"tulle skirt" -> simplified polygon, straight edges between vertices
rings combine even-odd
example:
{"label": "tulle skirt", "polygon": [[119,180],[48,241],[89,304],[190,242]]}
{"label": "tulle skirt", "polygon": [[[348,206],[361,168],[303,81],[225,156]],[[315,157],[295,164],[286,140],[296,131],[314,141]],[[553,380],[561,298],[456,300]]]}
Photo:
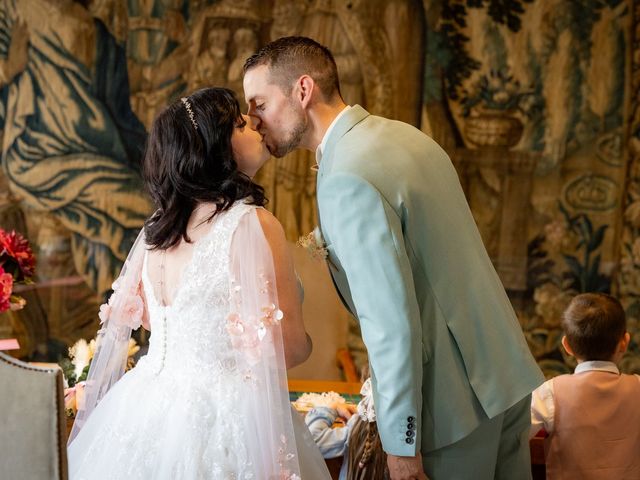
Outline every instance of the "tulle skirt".
{"label": "tulle skirt", "polygon": [[[124,375],[98,405],[68,449],[69,471],[71,480],[95,480],[108,479],[129,480],[178,479],[265,480],[267,476],[255,470],[246,446],[248,422],[234,414],[234,406],[239,402],[232,384],[234,379],[205,382],[197,378],[188,378],[178,369],[157,374],[142,361],[138,366]],[[331,478],[321,455],[299,414],[291,409],[302,480],[322,480]]]}

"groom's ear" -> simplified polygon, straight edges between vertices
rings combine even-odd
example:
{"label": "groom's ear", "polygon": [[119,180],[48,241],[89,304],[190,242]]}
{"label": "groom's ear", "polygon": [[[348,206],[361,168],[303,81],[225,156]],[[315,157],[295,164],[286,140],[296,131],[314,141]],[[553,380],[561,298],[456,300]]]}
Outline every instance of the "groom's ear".
{"label": "groom's ear", "polygon": [[297,81],[294,89],[296,98],[300,103],[303,108],[306,108],[309,104],[316,87],[314,80],[310,76],[306,75],[302,75]]}

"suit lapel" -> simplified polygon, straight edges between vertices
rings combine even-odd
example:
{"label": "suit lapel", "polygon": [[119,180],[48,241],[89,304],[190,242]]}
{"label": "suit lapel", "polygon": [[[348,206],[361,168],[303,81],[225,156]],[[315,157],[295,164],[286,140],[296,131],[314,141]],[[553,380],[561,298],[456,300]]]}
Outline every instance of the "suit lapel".
{"label": "suit lapel", "polygon": [[[320,163],[317,175],[317,190],[324,176],[330,172],[334,161],[334,154],[335,148],[340,139],[356,125],[367,117],[369,113],[359,105],[355,105],[344,113],[344,114],[333,127],[327,139]],[[350,313],[355,317],[355,313],[351,307],[350,303],[346,300],[339,286],[339,282],[336,276],[342,274],[337,269],[333,267],[327,261],[327,265],[335,288],[343,304]],[[321,232],[322,228],[320,212],[318,210],[318,219]]]}
{"label": "suit lapel", "polygon": [[325,146],[320,163],[317,178],[317,185],[323,177],[330,171],[334,161],[334,151],[336,146],[340,139],[356,125],[369,115],[367,111],[359,105],[355,105],[348,110],[344,114],[336,123],[330,133]]}

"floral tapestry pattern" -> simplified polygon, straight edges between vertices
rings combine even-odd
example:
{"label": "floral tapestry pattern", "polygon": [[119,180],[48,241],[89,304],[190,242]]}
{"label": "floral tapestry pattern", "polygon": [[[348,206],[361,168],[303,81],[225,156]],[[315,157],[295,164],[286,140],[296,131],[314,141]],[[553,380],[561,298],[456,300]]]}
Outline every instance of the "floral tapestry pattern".
{"label": "floral tapestry pattern", "polygon": [[[622,364],[623,371],[640,372],[640,293],[637,288],[640,283],[640,188],[638,184],[638,52],[638,2],[619,0],[523,0],[518,2],[438,0],[425,2],[428,24],[424,97],[426,112],[432,125],[448,119],[453,126],[450,132],[433,129],[434,136],[451,151],[477,222],[493,261],[500,266],[505,240],[521,244],[523,286],[505,283],[532,351],[547,376],[570,372],[575,363],[561,348],[561,313],[575,293],[590,291],[609,292],[621,298],[627,310],[632,342]],[[514,161],[525,152],[535,165],[530,173],[519,174]],[[521,231],[505,239],[504,222],[518,216],[526,218],[519,225]],[[509,195],[511,186],[530,189],[526,198]],[[631,110],[630,120],[624,115],[628,104]],[[631,89],[624,81],[634,77]],[[628,163],[625,150],[628,144],[630,155]]]}

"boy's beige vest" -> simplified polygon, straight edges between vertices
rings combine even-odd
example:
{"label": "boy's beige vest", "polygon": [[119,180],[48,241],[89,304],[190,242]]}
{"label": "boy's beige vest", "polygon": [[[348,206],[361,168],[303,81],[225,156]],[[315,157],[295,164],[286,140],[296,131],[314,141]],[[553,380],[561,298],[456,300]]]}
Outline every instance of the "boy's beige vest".
{"label": "boy's beige vest", "polygon": [[640,479],[640,381],[636,375],[622,375],[600,371],[589,371],[581,373],[556,377],[553,381],[555,406],[554,432],[546,439],[547,480],[613,480]]}

